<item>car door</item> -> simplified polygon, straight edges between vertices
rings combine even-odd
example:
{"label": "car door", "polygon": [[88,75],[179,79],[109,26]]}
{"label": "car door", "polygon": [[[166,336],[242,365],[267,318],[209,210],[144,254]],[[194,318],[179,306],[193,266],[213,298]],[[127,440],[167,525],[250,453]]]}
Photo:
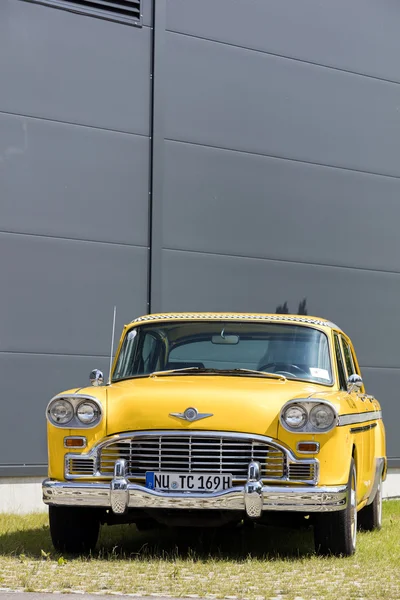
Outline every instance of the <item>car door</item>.
{"label": "car door", "polygon": [[[339,385],[343,395],[343,405],[348,407],[348,411],[344,410],[352,414],[356,419],[358,414],[364,410],[362,401],[355,392],[347,393],[347,381],[348,377],[347,373],[341,340],[341,332],[334,332],[334,342],[339,381]],[[356,440],[356,461],[357,483],[357,501],[361,502],[366,493],[364,472],[364,438],[360,434]],[[349,428],[351,432],[352,426]]]}
{"label": "car door", "polygon": [[[361,449],[362,459],[362,467],[358,475],[358,483],[361,487],[363,491],[363,496],[368,494],[372,486],[375,473],[375,466],[374,462],[375,450],[375,433],[373,428],[364,421],[358,425],[356,424],[351,429],[356,439],[357,448]],[[361,373],[356,361],[354,350],[350,341],[347,337],[341,334],[341,342],[346,370],[348,378],[352,374],[358,374],[361,378]],[[359,412],[364,414],[361,418],[369,418],[367,413],[374,410],[374,406],[365,391],[364,383],[359,392],[353,392],[357,402]]]}

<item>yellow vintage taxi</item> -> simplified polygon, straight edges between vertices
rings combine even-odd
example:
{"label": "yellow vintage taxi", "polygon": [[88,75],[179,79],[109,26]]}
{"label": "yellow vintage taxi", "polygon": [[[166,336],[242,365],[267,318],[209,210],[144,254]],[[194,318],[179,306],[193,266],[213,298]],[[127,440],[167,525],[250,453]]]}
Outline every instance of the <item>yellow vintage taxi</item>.
{"label": "yellow vintage taxi", "polygon": [[336,325],[324,319],[300,315],[216,313],[172,313],[141,316],[124,327],[106,385],[101,371],[95,369],[90,375],[91,387],[76,387],[56,395],[47,405],[49,477],[43,482],[43,500],[49,507],[49,520],[53,545],[61,552],[87,552],[95,547],[101,524],[135,523],[139,530],[159,526],[238,527],[251,523],[304,520],[313,528],[316,553],[348,556],[355,552],[357,529],[374,530],[382,526],[382,484],[387,472],[384,426],[379,401],[366,393],[355,351],[349,337]]}

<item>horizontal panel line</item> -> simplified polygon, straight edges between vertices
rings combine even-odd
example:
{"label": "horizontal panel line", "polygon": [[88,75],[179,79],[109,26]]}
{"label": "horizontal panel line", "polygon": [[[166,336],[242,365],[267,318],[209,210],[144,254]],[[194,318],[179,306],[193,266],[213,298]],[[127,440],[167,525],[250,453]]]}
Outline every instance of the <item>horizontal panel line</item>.
{"label": "horizontal panel line", "polygon": [[176,248],[164,247],[163,251],[193,254],[199,254],[207,256],[216,256],[230,258],[239,258],[247,260],[263,261],[301,265],[321,267],[332,269],[341,269],[361,271],[396,275],[400,275],[400,271],[394,271],[382,269],[375,269],[363,267],[354,267],[346,265],[334,265],[327,263],[316,263],[304,261],[257,256],[253,256],[215,252]]}
{"label": "horizontal panel line", "polygon": [[28,351],[30,352],[22,351],[6,351],[0,350],[0,355],[10,355],[45,356],[69,357],[84,358],[107,358],[109,361],[110,355],[98,355],[86,354],[64,353],[38,352]]}
{"label": "horizontal panel line", "polygon": [[364,365],[360,365],[360,368],[365,369],[370,369],[391,370],[400,370],[400,366],[376,366]]}
{"label": "horizontal panel line", "polygon": [[0,235],[11,235],[21,236],[36,237],[55,240],[60,240],[65,241],[86,243],[95,244],[100,244],[133,248],[144,249],[149,250],[149,246],[147,245],[130,244],[122,242],[115,242],[99,240],[92,240],[77,238],[72,238],[60,236],[35,233],[20,232],[8,230],[9,231],[0,230]]}
{"label": "horizontal panel line", "polygon": [[23,468],[27,467],[42,468],[47,468],[48,465],[45,463],[36,463],[32,464],[24,463],[13,464],[9,463],[0,463],[0,469],[3,468]]}
{"label": "horizontal panel line", "polygon": [[340,170],[373,176],[400,180],[400,175],[396,175],[359,169],[337,165],[311,161],[290,157],[263,153],[259,152],[213,145],[204,143],[185,140],[181,140],[174,138],[165,138],[165,141],[180,144],[184,144],[229,152],[249,155],[272,159],[275,160],[279,160],[330,169]]}
{"label": "horizontal panel line", "polygon": [[256,48],[246,46],[242,46],[231,42],[227,42],[194,34],[182,32],[171,29],[167,29],[168,32],[173,34],[218,44],[261,54],[281,59],[305,64],[335,71],[340,72],[359,77],[363,77],[385,83],[395,85],[399,85],[400,81],[392,79],[388,79],[374,75],[368,74],[364,72],[353,71],[342,67],[337,67],[305,59],[297,58],[293,56],[281,54]]}
{"label": "horizontal panel line", "polygon": [[135,136],[144,138],[149,139],[149,134],[145,134],[120,130],[111,128],[103,127],[80,123],[76,123],[69,121],[65,121],[58,119],[40,116],[31,115],[18,113],[16,112],[0,110],[0,115],[11,116],[19,117],[28,119],[44,121],[64,125],[70,125],[75,127],[79,127],[99,130],[108,132]]}

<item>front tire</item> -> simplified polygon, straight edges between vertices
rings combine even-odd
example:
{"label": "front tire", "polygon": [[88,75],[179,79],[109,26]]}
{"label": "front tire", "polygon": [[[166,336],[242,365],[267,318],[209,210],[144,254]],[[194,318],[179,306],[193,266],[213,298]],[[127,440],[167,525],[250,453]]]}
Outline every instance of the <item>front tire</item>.
{"label": "front tire", "polygon": [[79,507],[49,506],[49,520],[51,537],[54,548],[60,553],[85,554],[95,549],[98,538],[100,526],[100,521],[96,509]]}
{"label": "front tire", "polygon": [[320,513],[315,515],[314,526],[314,537],[315,549],[318,554],[323,555],[350,556],[354,554],[356,546],[357,522],[356,470],[353,458],[351,464],[347,489],[347,505],[344,510],[328,513]]}
{"label": "front tire", "polygon": [[369,531],[380,530],[382,525],[382,475],[381,475],[376,493],[374,499],[372,503],[366,506],[359,512],[358,519],[359,529],[365,531]]}
{"label": "front tire", "polygon": [[141,532],[145,532],[157,529],[162,527],[163,526],[153,519],[149,518],[150,519],[141,519],[137,521],[135,521],[135,525],[138,531]]}

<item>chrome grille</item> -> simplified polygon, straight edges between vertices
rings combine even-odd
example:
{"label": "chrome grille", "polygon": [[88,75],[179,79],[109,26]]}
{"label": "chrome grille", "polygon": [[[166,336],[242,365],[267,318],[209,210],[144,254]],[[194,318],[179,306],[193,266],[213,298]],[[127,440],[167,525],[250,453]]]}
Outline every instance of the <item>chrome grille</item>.
{"label": "chrome grille", "polygon": [[95,469],[95,463],[93,458],[70,457],[66,461],[66,475],[94,475]]}
{"label": "chrome grille", "polygon": [[261,469],[261,478],[266,479],[282,479],[285,474],[286,461],[284,452],[271,444],[245,438],[241,438],[198,435],[179,435],[173,436],[151,435],[140,437],[135,437],[112,442],[101,449],[99,464],[99,469],[101,476],[112,476],[114,469],[115,461],[122,458],[127,461],[127,477],[134,479],[143,479],[147,471],[191,473],[195,472],[224,473],[232,473],[234,480],[243,480],[247,479],[248,464],[252,461],[259,461]]}
{"label": "chrome grille", "polygon": [[289,480],[303,481],[314,480],[316,475],[316,463],[299,463],[293,464],[293,463],[288,465],[288,476]]}

